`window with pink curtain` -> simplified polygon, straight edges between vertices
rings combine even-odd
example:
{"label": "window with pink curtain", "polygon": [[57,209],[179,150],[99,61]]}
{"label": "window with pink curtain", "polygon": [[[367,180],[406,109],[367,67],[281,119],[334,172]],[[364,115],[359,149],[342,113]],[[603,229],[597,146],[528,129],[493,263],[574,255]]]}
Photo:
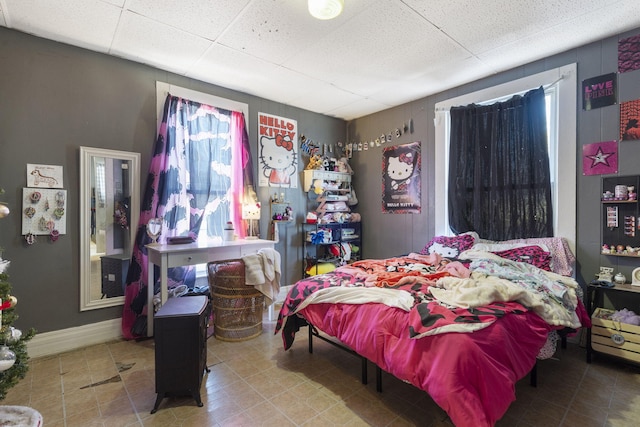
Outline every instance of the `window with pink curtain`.
{"label": "window with pink curtain", "polygon": [[[151,242],[146,233],[146,223],[152,218],[158,217],[163,219],[163,231],[158,243],[165,243],[167,237],[192,235],[204,239],[221,238],[225,224],[230,220],[240,237],[244,237],[244,229],[241,218],[241,204],[253,195],[252,164],[244,113],[222,109],[174,96],[168,95],[165,102],[163,118],[151,161],[142,203],[135,245],[127,278],[122,324],[123,336],[128,339],[146,335],[146,315],[148,308],[146,302],[148,279],[146,245]],[[192,269],[178,267],[169,272],[169,286],[180,284],[192,285],[195,275]],[[157,294],[157,285],[153,284]]]}

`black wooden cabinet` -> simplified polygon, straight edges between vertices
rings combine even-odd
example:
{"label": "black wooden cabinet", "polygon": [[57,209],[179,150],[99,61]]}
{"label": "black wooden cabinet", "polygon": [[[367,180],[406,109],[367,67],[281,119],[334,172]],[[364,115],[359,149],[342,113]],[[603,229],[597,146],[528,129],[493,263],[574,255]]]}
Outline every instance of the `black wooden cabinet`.
{"label": "black wooden cabinet", "polygon": [[151,414],[155,413],[164,397],[175,395],[192,395],[199,407],[203,406],[200,395],[200,390],[203,377],[205,371],[209,372],[206,363],[206,354],[207,324],[210,310],[207,296],[184,296],[186,297],[171,298],[166,301],[154,316],[155,356],[155,377],[157,398]]}

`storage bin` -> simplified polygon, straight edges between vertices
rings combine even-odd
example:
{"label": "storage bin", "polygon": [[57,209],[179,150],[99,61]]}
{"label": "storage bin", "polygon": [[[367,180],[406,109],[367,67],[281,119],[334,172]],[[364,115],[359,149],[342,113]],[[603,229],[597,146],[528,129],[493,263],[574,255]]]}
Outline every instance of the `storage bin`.
{"label": "storage bin", "polygon": [[245,284],[245,268],[243,260],[229,260],[212,262],[207,264],[208,277],[214,317],[214,336],[218,339],[225,341],[242,341],[257,337],[262,333],[262,323],[264,299],[264,295],[253,287]]}
{"label": "storage bin", "polygon": [[615,311],[597,307],[592,316],[591,340],[593,350],[623,358],[633,362],[640,363],[640,326],[633,325],[611,320],[609,318]]}

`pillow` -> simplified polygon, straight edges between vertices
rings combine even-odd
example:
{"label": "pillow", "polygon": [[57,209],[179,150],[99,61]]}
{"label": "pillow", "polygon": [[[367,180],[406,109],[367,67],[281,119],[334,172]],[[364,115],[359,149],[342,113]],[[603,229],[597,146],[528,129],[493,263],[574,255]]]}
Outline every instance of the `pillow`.
{"label": "pillow", "polygon": [[469,249],[473,246],[475,240],[473,236],[468,234],[461,235],[449,237],[449,236],[434,236],[421,251],[420,254],[427,255],[434,253],[437,253],[446,258],[456,258],[462,252]]}
{"label": "pillow", "polygon": [[540,246],[533,245],[531,246],[527,246],[519,247],[502,251],[493,252],[494,254],[507,259],[515,261],[528,263],[546,271],[551,271],[551,254],[548,252],[543,250]]}
{"label": "pillow", "polygon": [[546,252],[550,252],[547,246],[542,244],[536,244],[524,242],[510,242],[510,241],[487,243],[481,242],[476,242],[472,249],[482,251],[490,252],[494,252],[505,251],[524,247],[537,246]]}

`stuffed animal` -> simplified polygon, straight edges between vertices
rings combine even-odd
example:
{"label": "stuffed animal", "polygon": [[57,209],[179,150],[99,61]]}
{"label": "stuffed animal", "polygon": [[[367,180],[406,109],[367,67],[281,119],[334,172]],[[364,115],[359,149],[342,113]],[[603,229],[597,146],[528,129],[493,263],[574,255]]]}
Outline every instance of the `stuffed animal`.
{"label": "stuffed animal", "polygon": [[437,242],[433,242],[429,248],[428,251],[429,254],[437,253],[446,258],[455,258],[460,254],[457,248],[446,246],[441,243]]}
{"label": "stuffed animal", "polygon": [[337,172],[346,173],[352,174],[353,172],[350,166],[346,157],[342,157],[336,161],[336,170]]}
{"label": "stuffed animal", "polygon": [[318,274],[325,274],[335,270],[336,269],[336,265],[332,263],[318,263],[307,268],[306,273],[307,275],[312,276]]}
{"label": "stuffed animal", "polygon": [[313,183],[314,191],[315,194],[320,195],[325,191],[325,188],[324,181],[320,179],[316,179]]}
{"label": "stuffed animal", "polygon": [[313,170],[322,169],[323,167],[323,159],[321,155],[315,154],[310,157],[309,162],[306,167],[305,169],[308,170]]}

